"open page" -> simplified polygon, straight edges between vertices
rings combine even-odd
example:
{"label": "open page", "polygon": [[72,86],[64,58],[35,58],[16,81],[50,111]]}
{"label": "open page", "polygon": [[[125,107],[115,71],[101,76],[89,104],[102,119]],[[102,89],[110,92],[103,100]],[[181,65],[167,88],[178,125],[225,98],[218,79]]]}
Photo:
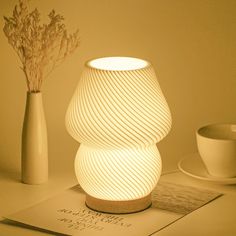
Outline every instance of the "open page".
{"label": "open page", "polygon": [[85,194],[79,185],[69,189],[57,196],[49,199],[29,208],[8,216],[7,219],[50,231],[68,235],[91,236],[96,235],[111,236],[118,236],[122,235],[137,236],[151,235],[153,233],[158,231],[182,217],[220,196],[221,194],[211,191],[160,181],[152,194],[152,206],[144,211],[131,214],[109,214],[101,213],[91,210],[85,206]]}

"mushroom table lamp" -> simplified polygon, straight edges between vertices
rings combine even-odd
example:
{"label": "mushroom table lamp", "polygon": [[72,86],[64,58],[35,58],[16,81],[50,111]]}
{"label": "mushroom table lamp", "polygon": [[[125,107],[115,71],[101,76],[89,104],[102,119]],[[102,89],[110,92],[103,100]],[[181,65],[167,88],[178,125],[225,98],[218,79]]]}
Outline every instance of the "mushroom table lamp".
{"label": "mushroom table lamp", "polygon": [[165,137],[171,128],[171,116],[169,108],[161,90],[153,68],[148,61],[136,58],[128,57],[105,57],[91,60],[86,63],[76,90],[69,105],[66,116],[66,126],[68,131],[72,137],[81,143],[75,158],[75,170],[77,178],[86,195],[86,205],[91,209],[102,212],[115,213],[128,213],[140,211],[148,208],[151,204],[151,193],[160,178],[162,164],[161,159],[156,143]]}

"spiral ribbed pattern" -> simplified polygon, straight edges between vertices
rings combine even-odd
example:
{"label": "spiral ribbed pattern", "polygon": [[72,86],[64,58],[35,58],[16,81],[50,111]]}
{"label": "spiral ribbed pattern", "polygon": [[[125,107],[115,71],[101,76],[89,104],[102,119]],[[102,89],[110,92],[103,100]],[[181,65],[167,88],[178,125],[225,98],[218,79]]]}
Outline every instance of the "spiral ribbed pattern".
{"label": "spiral ribbed pattern", "polygon": [[78,142],[82,143],[78,151],[75,163],[76,174],[81,185],[88,194],[94,197],[107,200],[128,200],[140,198],[149,194],[155,186],[160,176],[161,164],[160,156],[155,144],[165,137],[169,131],[171,126],[171,117],[169,109],[158,83],[153,69],[150,64],[142,69],[132,70],[103,70],[90,67],[88,63],[83,72],[76,91],[69,106],[66,117],[66,125],[69,132]]}
{"label": "spiral ribbed pattern", "polygon": [[76,157],[75,163],[76,175],[81,185],[87,193],[99,199],[114,200],[126,200],[137,199],[148,195],[156,184],[160,176],[161,170],[161,159],[156,144],[144,149],[127,149],[107,150],[99,149],[97,150],[81,144]]}

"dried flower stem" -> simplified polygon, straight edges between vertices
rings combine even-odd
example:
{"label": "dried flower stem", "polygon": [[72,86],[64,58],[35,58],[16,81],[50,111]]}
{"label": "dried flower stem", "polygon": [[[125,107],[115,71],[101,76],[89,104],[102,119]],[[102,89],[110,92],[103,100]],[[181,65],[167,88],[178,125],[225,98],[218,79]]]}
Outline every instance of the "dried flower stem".
{"label": "dried flower stem", "polygon": [[28,9],[28,0],[19,0],[19,4],[15,6],[12,17],[4,17],[5,23],[3,30],[10,44],[16,52],[22,64],[21,68],[25,75],[29,92],[37,92],[41,90],[43,80],[60,64],[65,60],[68,55],[72,54],[79,45],[79,41],[78,30],[72,34],[68,35],[64,23],[63,25],[64,17],[58,14],[57,15],[53,9],[49,14],[49,24],[40,24],[40,14],[36,7],[31,13]]}

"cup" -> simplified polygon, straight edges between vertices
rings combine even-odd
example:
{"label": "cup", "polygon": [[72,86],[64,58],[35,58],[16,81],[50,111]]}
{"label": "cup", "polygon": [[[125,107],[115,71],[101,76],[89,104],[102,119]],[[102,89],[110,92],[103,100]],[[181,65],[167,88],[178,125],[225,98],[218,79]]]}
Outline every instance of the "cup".
{"label": "cup", "polygon": [[236,175],[236,124],[212,124],[199,128],[196,133],[197,143],[199,153],[204,163],[209,174],[216,177],[226,178],[235,177]]}

